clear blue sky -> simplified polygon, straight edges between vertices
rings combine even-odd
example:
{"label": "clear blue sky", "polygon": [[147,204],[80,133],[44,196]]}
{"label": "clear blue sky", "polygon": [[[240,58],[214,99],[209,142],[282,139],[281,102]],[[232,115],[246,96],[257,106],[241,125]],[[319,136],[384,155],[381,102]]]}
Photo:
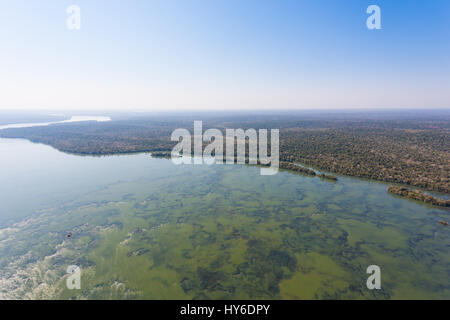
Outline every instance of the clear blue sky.
{"label": "clear blue sky", "polygon": [[[301,109],[362,108],[450,108],[450,0],[402,1],[326,0],[293,1],[275,0],[157,0],[1,0],[0,8],[0,109],[99,109],[144,110],[179,109]],[[381,30],[368,30],[366,26],[366,7],[376,3],[381,9]],[[81,8],[81,31],[71,31],[66,27],[67,7],[73,3]]]}

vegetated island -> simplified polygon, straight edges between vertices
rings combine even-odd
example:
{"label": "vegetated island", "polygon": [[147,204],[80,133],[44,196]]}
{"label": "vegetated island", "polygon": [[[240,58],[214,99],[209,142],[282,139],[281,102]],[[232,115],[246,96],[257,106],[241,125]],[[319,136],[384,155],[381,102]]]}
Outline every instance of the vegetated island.
{"label": "vegetated island", "polygon": [[338,179],[338,178],[334,176],[321,173],[322,174],[317,174],[314,170],[300,166],[290,162],[281,161],[279,165],[279,168],[285,170],[303,174],[312,176],[316,176],[320,178],[335,181],[339,180]]}
{"label": "vegetated island", "polygon": [[157,158],[171,158],[172,156],[172,155],[171,151],[153,151],[155,152],[151,152],[151,156]]}
{"label": "vegetated island", "polygon": [[450,207],[450,200],[445,200],[426,194],[419,190],[414,190],[403,187],[396,186],[392,186],[388,188],[388,192],[395,195],[418,201],[437,206],[444,207]]}
{"label": "vegetated island", "polygon": [[[330,175],[321,173],[321,174],[316,173],[314,170],[297,165],[293,163],[283,161],[279,163],[279,168],[290,172],[303,174],[311,176],[316,176],[320,178],[333,181],[337,181],[338,179],[337,177]],[[152,157],[161,158],[166,158],[168,159],[172,157],[171,151],[157,151],[151,153]],[[257,165],[262,166],[271,166],[269,165],[265,165],[261,164],[258,159]],[[248,157],[244,160],[248,163]],[[234,161],[237,161],[236,155]]]}

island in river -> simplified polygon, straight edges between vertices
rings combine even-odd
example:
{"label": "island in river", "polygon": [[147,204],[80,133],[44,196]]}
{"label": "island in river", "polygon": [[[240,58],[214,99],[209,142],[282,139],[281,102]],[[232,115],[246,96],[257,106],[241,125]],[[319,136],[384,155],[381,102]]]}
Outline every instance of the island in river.
{"label": "island in river", "polygon": [[399,196],[404,197],[422,202],[433,205],[437,206],[446,207],[450,207],[450,200],[446,200],[440,199],[434,196],[428,195],[421,191],[416,189],[417,190],[412,190],[404,187],[392,186],[388,188],[388,192]]}

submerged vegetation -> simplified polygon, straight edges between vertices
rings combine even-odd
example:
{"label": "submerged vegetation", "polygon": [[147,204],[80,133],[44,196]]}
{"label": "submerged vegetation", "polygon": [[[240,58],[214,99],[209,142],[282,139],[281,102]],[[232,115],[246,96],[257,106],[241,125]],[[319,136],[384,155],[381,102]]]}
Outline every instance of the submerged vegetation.
{"label": "submerged vegetation", "polygon": [[[80,176],[76,163],[86,170],[89,162],[102,162],[105,167],[104,176],[95,175],[96,185],[86,191],[84,184],[80,195],[66,201],[60,200],[50,207],[35,213],[33,217],[0,231],[0,298],[119,299],[405,299],[410,298],[433,299],[448,299],[450,295],[448,272],[449,256],[447,248],[450,238],[449,230],[444,225],[430,222],[445,218],[445,211],[386,195],[385,185],[353,179],[341,179],[335,183],[282,172],[274,176],[261,176],[256,166],[176,166],[171,161],[150,158],[144,154],[131,156],[98,158],[64,157],[69,170]],[[65,286],[67,265],[78,265],[82,270],[82,290],[68,290]],[[383,269],[382,290],[368,290],[366,267],[378,263]],[[82,171],[81,177],[86,179],[93,172]],[[50,153],[57,151],[45,148]]]}

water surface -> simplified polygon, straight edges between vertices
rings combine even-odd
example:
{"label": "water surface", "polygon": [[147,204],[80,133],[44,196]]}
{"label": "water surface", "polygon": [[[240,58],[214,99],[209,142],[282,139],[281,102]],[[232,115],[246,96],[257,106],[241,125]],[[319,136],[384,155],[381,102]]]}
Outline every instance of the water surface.
{"label": "water surface", "polygon": [[[386,184],[342,177],[336,183],[286,172],[271,176],[261,176],[259,167],[241,165],[177,166],[167,159],[156,159],[147,154],[100,157],[85,157],[66,154],[47,146],[22,140],[0,139],[0,298],[181,299],[391,299],[399,298],[450,299],[450,229],[439,224],[438,220],[448,220],[448,212],[386,194]],[[380,266],[382,274],[382,290],[371,291],[366,288],[366,268],[373,264]],[[68,290],[65,285],[69,265],[79,265],[82,270],[81,290]]]}

